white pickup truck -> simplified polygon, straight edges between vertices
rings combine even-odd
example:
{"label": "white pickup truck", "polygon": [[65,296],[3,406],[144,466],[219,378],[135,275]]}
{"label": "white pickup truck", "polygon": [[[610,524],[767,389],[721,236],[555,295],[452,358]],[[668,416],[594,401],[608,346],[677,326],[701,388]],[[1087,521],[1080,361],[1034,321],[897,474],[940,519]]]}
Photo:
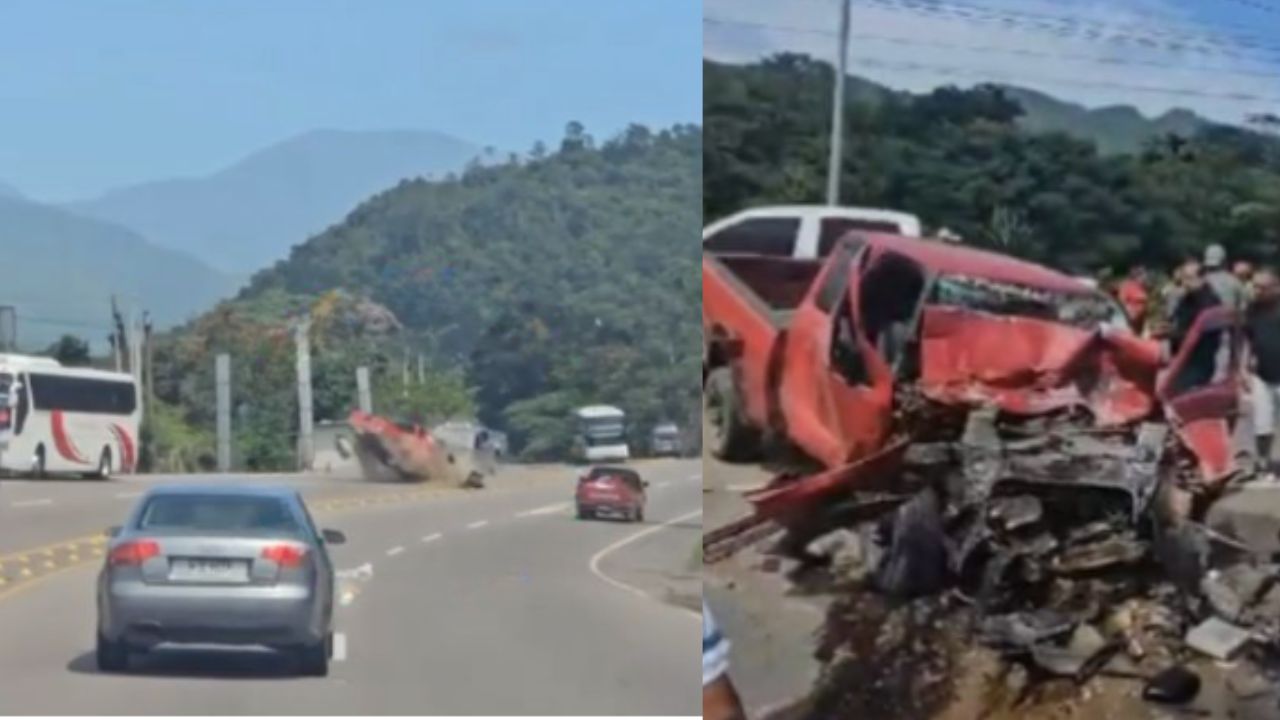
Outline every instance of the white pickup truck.
{"label": "white pickup truck", "polygon": [[809,259],[824,258],[840,237],[852,230],[877,231],[912,237],[921,237],[921,223],[918,217],[908,213],[883,209],[814,205],[792,205],[759,207],[742,211],[717,221],[703,229],[703,252],[764,255]]}

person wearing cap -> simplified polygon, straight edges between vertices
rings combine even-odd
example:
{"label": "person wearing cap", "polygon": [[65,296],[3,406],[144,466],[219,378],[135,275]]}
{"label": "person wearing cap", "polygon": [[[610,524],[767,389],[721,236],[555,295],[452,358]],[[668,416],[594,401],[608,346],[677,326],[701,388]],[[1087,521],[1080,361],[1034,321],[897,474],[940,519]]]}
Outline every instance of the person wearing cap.
{"label": "person wearing cap", "polygon": [[703,662],[702,678],[703,690],[703,711],[702,715],[705,720],[745,720],[746,716],[737,692],[728,675],[729,657],[729,643],[716,624],[712,615],[704,599],[702,616],[703,632],[702,652]]}
{"label": "person wearing cap", "polygon": [[1205,279],[1224,306],[1238,312],[1243,311],[1245,307],[1245,287],[1238,277],[1228,269],[1226,263],[1227,259],[1225,250],[1221,245],[1213,244],[1206,249],[1204,257]]}

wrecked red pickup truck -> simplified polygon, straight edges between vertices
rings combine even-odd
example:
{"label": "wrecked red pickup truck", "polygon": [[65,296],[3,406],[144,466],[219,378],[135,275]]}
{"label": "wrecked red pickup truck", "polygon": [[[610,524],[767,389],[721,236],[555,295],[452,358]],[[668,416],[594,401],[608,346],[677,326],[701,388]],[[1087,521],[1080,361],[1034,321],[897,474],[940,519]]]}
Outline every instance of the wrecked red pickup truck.
{"label": "wrecked red pickup truck", "polygon": [[1227,310],[1209,309],[1196,321],[1165,368],[1160,345],[1130,333],[1119,305],[1101,292],[1045,267],[969,247],[890,235],[855,232],[845,236],[825,261],[747,255],[703,255],[704,395],[713,453],[724,460],[749,460],[767,435],[781,438],[826,468],[810,475],[785,475],[749,496],[757,515],[806,537],[863,512],[897,508],[889,565],[898,561],[901,582],[942,575],[991,577],[990,565],[1013,568],[1016,558],[1040,557],[1064,572],[1132,561],[1146,554],[1154,506],[1166,507],[1183,518],[1237,472],[1231,435],[1238,400],[1239,331]]}

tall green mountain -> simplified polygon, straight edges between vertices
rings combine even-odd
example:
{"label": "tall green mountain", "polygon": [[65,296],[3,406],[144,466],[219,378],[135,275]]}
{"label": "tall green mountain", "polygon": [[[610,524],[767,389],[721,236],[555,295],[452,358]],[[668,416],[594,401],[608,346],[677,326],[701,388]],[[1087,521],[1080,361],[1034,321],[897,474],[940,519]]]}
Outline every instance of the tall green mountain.
{"label": "tall green mountain", "polygon": [[324,417],[340,416],[353,403],[352,370],[357,361],[374,365],[376,383],[400,383],[402,357],[422,353],[428,357],[433,399],[417,409],[428,415],[456,405],[450,393],[452,373],[461,373],[482,420],[510,432],[513,446],[528,457],[551,457],[567,449],[570,410],[577,405],[600,402],[619,405],[630,413],[637,440],[653,423],[667,418],[690,423],[699,403],[700,285],[698,279],[701,179],[701,131],[689,125],[656,132],[637,126],[599,145],[574,123],[555,152],[536,149],[531,159],[492,166],[474,165],[454,180],[406,180],[362,203],[337,224],[294,248],[288,258],[257,274],[240,295],[173,336],[158,357],[171,369],[158,369],[173,379],[157,384],[163,400],[186,411],[189,424],[205,426],[213,351],[226,346],[252,375],[251,383],[280,367],[284,380],[254,385],[244,400],[259,409],[269,406],[279,421],[257,423],[259,435],[276,435],[275,446],[290,447],[289,426],[293,403],[286,318],[307,310],[317,319],[312,335],[327,368],[318,370],[317,414]]}
{"label": "tall green mountain", "polygon": [[78,213],[129,227],[155,243],[196,256],[208,264],[226,271],[247,274],[286,256],[290,248],[342,218],[356,203],[404,178],[436,175],[461,170],[467,162],[483,153],[481,148],[453,137],[426,131],[384,131],[356,132],[321,130],[300,135],[259,151],[209,176],[152,182],[110,191],[98,198],[72,203],[68,207]]}
{"label": "tall green mountain", "polygon": [[4,250],[5,270],[0,288],[0,305],[16,305],[19,318],[18,342],[25,349],[41,348],[65,332],[89,338],[100,351],[105,346],[110,324],[110,297],[118,293],[123,304],[150,309],[157,324],[162,327],[185,321],[236,291],[235,281],[186,254],[152,245],[126,228],[74,215],[64,210],[0,194],[0,248]]}

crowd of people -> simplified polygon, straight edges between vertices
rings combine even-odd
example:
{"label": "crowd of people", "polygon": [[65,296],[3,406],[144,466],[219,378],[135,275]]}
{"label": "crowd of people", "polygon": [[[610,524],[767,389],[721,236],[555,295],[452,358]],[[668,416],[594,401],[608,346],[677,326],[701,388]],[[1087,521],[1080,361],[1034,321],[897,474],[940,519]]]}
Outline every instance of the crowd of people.
{"label": "crowd of people", "polygon": [[[1273,472],[1278,469],[1272,459],[1272,447],[1280,402],[1280,276],[1271,268],[1254,268],[1249,262],[1241,260],[1229,265],[1227,254],[1221,245],[1210,245],[1201,259],[1189,259],[1176,269],[1167,284],[1153,293],[1147,268],[1135,266],[1113,289],[1134,330],[1142,335],[1167,341],[1170,357],[1176,356],[1196,320],[1205,309],[1221,306],[1235,312],[1242,322],[1245,340],[1244,367],[1246,373],[1241,387],[1243,406],[1251,410],[1258,460],[1264,470]],[[1184,380],[1192,387],[1209,381],[1214,374],[1216,348],[1206,343],[1207,357],[1196,357],[1202,348],[1193,349],[1187,363],[1189,373]]]}

